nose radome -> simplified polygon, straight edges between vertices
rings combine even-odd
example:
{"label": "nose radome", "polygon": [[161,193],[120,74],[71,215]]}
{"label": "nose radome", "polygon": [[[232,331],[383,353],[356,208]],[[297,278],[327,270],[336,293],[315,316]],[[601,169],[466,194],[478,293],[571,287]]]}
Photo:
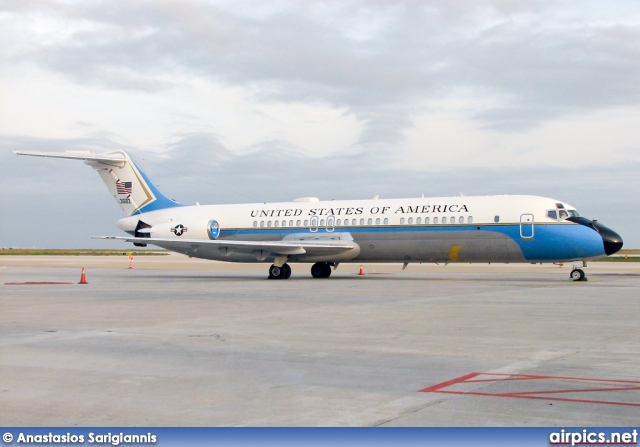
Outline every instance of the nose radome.
{"label": "nose radome", "polygon": [[601,224],[596,221],[593,221],[593,225],[597,230],[601,236],[603,240],[604,247],[606,255],[611,255],[617,253],[623,246],[623,242],[621,236],[617,233],[609,228]]}
{"label": "nose radome", "polygon": [[623,241],[618,237],[617,239],[613,239],[613,240],[603,237],[604,246],[605,248],[605,252],[607,255],[611,255],[616,253],[622,249],[623,245]]}

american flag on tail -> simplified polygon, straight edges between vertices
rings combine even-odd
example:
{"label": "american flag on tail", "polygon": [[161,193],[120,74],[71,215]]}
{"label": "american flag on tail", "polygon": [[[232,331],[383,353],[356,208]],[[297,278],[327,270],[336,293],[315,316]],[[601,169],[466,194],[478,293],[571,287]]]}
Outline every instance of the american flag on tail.
{"label": "american flag on tail", "polygon": [[116,183],[117,193],[120,194],[131,194],[132,192],[132,182],[122,182],[118,180]]}

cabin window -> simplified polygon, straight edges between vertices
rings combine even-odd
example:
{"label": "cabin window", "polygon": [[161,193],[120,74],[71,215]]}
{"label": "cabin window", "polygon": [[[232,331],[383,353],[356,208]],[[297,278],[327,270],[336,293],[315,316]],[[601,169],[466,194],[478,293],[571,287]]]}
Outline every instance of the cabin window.
{"label": "cabin window", "polygon": [[450,219],[451,224],[452,223],[455,223],[456,221],[455,215],[454,217],[453,215]]}
{"label": "cabin window", "polygon": [[304,226],[308,226],[309,222],[308,218],[307,220],[306,218],[304,221]]}
{"label": "cabin window", "polygon": [[260,227],[264,227],[265,226],[265,222],[263,221],[260,222]]}
{"label": "cabin window", "polygon": [[422,222],[422,218],[420,217],[419,217],[416,219],[416,223],[419,224],[423,223]]}
{"label": "cabin window", "polygon": [[443,217],[442,220],[443,225],[445,223],[447,223],[447,217]]}
{"label": "cabin window", "polygon": [[462,224],[464,223],[464,216],[460,216],[459,219],[459,223]]}
{"label": "cabin window", "polygon": [[296,226],[299,226],[297,227],[301,226],[301,220],[297,220],[296,222]]}
{"label": "cabin window", "polygon": [[364,225],[365,224],[365,220],[366,219],[362,218],[360,220],[360,225]]}
{"label": "cabin window", "polygon": [[425,217],[424,222],[425,224],[429,224],[430,222],[430,217]]}
{"label": "cabin window", "polygon": [[438,224],[438,217],[434,217],[433,222],[434,224]]}
{"label": "cabin window", "polygon": [[294,221],[292,220],[289,221],[289,225],[291,228],[294,224]]}
{"label": "cabin window", "polygon": [[400,220],[400,224],[405,224],[405,219],[403,216]]}
{"label": "cabin window", "polygon": [[277,219],[274,223],[274,226],[277,227],[279,226],[279,222]]}
{"label": "cabin window", "polygon": [[336,224],[336,226],[341,226],[341,219],[337,219]]}
{"label": "cabin window", "polygon": [[389,219],[387,218],[384,219],[384,224],[387,225],[388,225],[389,221]]}
{"label": "cabin window", "polygon": [[410,224],[413,224],[413,217],[410,217],[408,220],[409,225]]}
{"label": "cabin window", "polygon": [[467,220],[468,222],[469,223],[473,223],[473,216],[469,216]]}
{"label": "cabin window", "polygon": [[257,227],[258,223],[259,222],[255,221],[253,223],[253,227]]}
{"label": "cabin window", "polygon": [[372,218],[368,218],[368,225],[372,225],[373,221],[373,220]]}
{"label": "cabin window", "polygon": [[267,227],[271,227],[272,225],[272,221],[269,220],[267,223]]}
{"label": "cabin window", "polygon": [[282,222],[282,227],[286,227],[287,226],[287,222],[288,221],[284,220]]}
{"label": "cabin window", "polygon": [[376,225],[379,225],[380,223],[380,218],[376,218]]}
{"label": "cabin window", "polygon": [[325,224],[325,220],[323,219],[321,219],[319,223],[320,226],[324,226]]}
{"label": "cabin window", "polygon": [[494,222],[497,223],[500,221],[500,216],[496,215],[495,217],[494,215]]}

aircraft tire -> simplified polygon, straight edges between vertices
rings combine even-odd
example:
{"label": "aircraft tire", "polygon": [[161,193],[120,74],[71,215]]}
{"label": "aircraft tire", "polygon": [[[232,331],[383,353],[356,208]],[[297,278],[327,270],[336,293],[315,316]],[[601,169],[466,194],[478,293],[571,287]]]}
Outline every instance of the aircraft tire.
{"label": "aircraft tire", "polygon": [[323,269],[322,268],[322,263],[316,263],[312,265],[311,269],[311,273],[313,278],[321,278]]}
{"label": "aircraft tire", "polygon": [[331,274],[331,265],[326,262],[316,262],[311,268],[311,273],[314,278],[328,278]]}
{"label": "aircraft tire", "polygon": [[573,269],[570,274],[570,278],[574,281],[584,281],[586,280],[585,273],[583,270],[579,269]]}
{"label": "aircraft tire", "polygon": [[269,279],[285,279],[287,269],[283,266],[284,267],[278,267],[274,265],[272,265],[269,269]]}
{"label": "aircraft tire", "polygon": [[284,272],[285,270],[283,279],[289,279],[292,273],[292,271],[291,267],[287,264],[285,263],[283,266]]}

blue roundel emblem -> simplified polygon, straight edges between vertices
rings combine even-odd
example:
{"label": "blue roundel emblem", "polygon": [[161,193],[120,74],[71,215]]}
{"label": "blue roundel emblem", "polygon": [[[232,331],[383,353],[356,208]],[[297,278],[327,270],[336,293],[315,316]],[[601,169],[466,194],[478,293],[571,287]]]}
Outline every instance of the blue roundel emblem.
{"label": "blue roundel emblem", "polygon": [[217,239],[220,233],[220,228],[219,223],[215,220],[210,220],[208,224],[208,233],[210,238],[213,239]]}

